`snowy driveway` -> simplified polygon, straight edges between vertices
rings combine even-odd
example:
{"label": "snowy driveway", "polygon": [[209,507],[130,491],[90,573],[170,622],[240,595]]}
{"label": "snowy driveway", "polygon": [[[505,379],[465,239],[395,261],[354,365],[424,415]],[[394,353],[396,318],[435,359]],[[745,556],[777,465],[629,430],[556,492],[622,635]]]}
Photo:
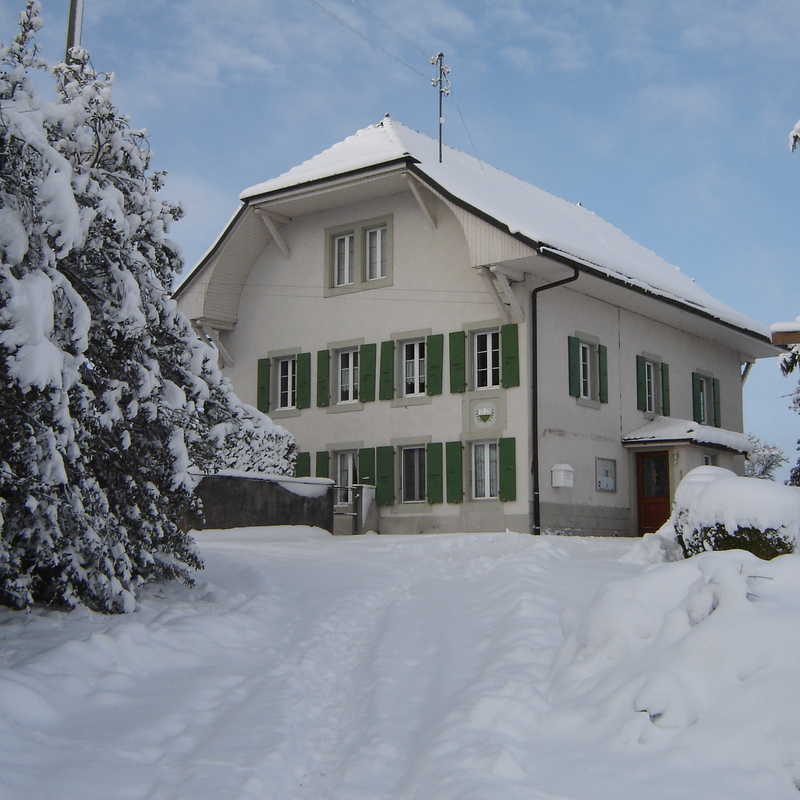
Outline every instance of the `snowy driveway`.
{"label": "snowy driveway", "polygon": [[150,589],[136,614],[123,617],[0,612],[0,798],[255,800],[381,800],[391,798],[438,800],[548,800],[795,797],[774,774],[704,766],[701,754],[637,752],[599,742],[562,714],[556,731],[548,698],[552,663],[563,638],[560,619],[584,615],[596,590],[609,581],[639,574],[643,567],[618,561],[631,544],[621,541],[559,539],[511,534],[333,538],[310,528],[204,533],[199,538],[207,568],[193,590],[175,585]]}

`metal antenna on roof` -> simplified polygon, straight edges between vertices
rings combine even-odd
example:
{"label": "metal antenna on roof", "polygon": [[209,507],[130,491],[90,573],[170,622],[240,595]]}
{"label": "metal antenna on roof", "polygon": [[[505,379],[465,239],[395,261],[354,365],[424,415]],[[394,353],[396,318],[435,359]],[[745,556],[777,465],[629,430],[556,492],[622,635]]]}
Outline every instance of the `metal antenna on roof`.
{"label": "metal antenna on roof", "polygon": [[442,163],[442,139],[444,118],[442,109],[443,103],[443,97],[450,94],[450,85],[448,76],[451,70],[450,67],[444,64],[444,53],[440,52],[431,58],[431,64],[438,67],[438,76],[432,79],[432,84],[438,93],[438,126],[439,162]]}

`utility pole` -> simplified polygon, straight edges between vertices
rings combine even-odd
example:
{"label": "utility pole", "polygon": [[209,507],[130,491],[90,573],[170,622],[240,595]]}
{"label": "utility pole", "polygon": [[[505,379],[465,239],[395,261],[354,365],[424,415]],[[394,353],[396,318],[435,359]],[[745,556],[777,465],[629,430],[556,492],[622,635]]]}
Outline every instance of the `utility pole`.
{"label": "utility pole", "polygon": [[83,16],[84,0],[70,0],[68,19],[65,59],[67,63],[71,63],[70,52],[70,48],[80,46]]}
{"label": "utility pole", "polygon": [[450,67],[444,64],[444,53],[440,52],[431,58],[431,64],[438,67],[438,76],[432,79],[432,85],[437,89],[438,95],[438,134],[439,156],[439,163],[442,163],[442,147],[443,125],[444,121],[443,112],[443,97],[450,94],[450,86],[448,76],[450,72]]}

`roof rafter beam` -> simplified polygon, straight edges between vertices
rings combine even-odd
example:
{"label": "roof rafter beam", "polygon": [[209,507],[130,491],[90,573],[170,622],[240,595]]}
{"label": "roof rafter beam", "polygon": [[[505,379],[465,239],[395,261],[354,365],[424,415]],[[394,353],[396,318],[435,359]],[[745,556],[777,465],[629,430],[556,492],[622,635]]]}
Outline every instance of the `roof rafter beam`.
{"label": "roof rafter beam", "polygon": [[525,316],[524,312],[512,288],[507,275],[502,271],[495,264],[486,268],[493,287],[502,307],[508,314],[511,319],[524,320]]}
{"label": "roof rafter beam", "polygon": [[423,215],[430,226],[433,230],[437,230],[437,222],[436,217],[425,202],[416,183],[416,179],[411,173],[406,175],[409,188],[415,199]]}
{"label": "roof rafter beam", "polygon": [[288,244],[279,230],[277,226],[277,218],[274,218],[272,214],[265,209],[254,207],[254,211],[264,224],[273,240],[281,251],[285,258],[290,258],[290,252]]}

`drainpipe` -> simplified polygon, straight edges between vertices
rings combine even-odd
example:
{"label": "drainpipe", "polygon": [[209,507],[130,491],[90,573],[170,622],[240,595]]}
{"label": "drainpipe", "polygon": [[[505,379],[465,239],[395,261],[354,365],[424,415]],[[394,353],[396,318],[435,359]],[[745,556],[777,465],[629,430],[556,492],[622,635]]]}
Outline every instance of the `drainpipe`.
{"label": "drainpipe", "polygon": [[531,471],[533,479],[533,534],[537,535],[541,533],[540,487],[538,400],[538,338],[537,295],[544,290],[551,289],[575,281],[579,276],[578,266],[572,266],[573,272],[572,276],[540,286],[531,291],[531,313],[530,318],[531,340],[531,429],[532,433],[531,452]]}

